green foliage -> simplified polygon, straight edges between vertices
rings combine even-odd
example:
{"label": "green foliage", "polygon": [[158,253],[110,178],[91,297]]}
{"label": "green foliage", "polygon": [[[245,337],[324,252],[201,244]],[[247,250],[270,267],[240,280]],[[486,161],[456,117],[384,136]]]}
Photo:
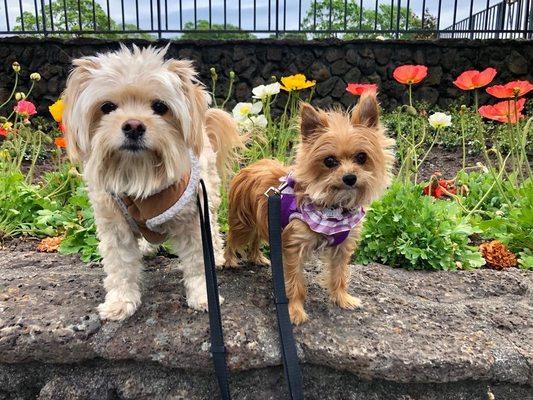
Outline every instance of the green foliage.
{"label": "green foliage", "polygon": [[520,185],[514,184],[515,180],[501,180],[501,190],[494,185],[495,179],[490,173],[474,173],[468,174],[461,173],[457,178],[469,187],[469,194],[461,201],[467,209],[473,209],[477,206],[477,213],[472,216],[471,223],[481,231],[481,237],[486,240],[496,239],[507,245],[512,252],[519,255],[520,265],[526,268],[533,267],[531,253],[533,246],[533,179],[528,179]]}
{"label": "green foliage", "polygon": [[392,266],[413,269],[444,270],[456,270],[459,262],[463,269],[477,268],[483,265],[484,261],[477,249],[469,245],[469,235],[478,232],[465,217],[460,207],[454,202],[445,201],[422,195],[422,188],[417,185],[402,185],[396,181],[382,199],[374,202],[365,219],[360,246],[357,255],[359,261],[365,263],[379,261]]}
{"label": "green foliage", "polygon": [[[312,3],[301,25],[304,30],[334,30],[341,31],[346,30],[380,31],[395,30],[398,26],[401,31],[407,28],[417,30],[422,29],[422,21],[420,17],[405,7],[401,7],[399,25],[397,20],[398,16],[398,8],[385,4],[380,4],[377,11],[374,7],[362,9],[358,0],[319,0]],[[436,37],[432,31],[436,29],[436,19],[426,11],[424,27],[429,32],[424,34],[404,33],[399,35],[400,39],[419,38],[427,38]],[[366,36],[371,36],[375,37],[379,35],[391,38],[395,37],[393,33],[375,34],[345,33],[342,38],[351,39]],[[314,37],[328,37],[332,34],[314,33]]]}
{"label": "green foliage", "polygon": [[[212,23],[210,27],[208,20],[198,20],[195,27],[194,22],[188,22],[184,25],[184,29],[189,32],[184,32],[180,39],[186,40],[229,39],[255,39],[254,35],[250,33],[242,31],[239,27],[228,23],[226,25],[222,24]],[[204,33],[200,31],[211,31],[208,33]],[[229,30],[234,32],[224,32]],[[219,32],[211,32],[213,31],[221,31]]]}
{"label": "green foliage", "polygon": [[26,178],[19,170],[0,175],[0,238],[21,236],[54,237],[64,235],[64,239],[59,250],[64,253],[80,253],[84,261],[95,260],[99,259],[95,234],[95,227],[91,209],[84,185],[79,176],[70,166],[65,164],[58,171],[50,172],[44,175],[41,182],[37,184],[27,183]]}
{"label": "green foliage", "polygon": [[[109,18],[107,14],[99,3],[92,0],[56,0],[49,4],[45,4],[46,25],[50,31],[52,22],[55,30],[61,30],[77,32],[84,31],[84,36],[112,39],[124,37],[133,38],[154,39],[154,36],[144,33],[103,33],[89,34],[86,32],[103,31],[133,31],[138,29],[135,24],[119,23]],[[30,12],[24,12],[21,19],[20,15],[16,20],[17,24],[14,28],[15,31],[37,31],[42,28],[42,20],[40,15],[37,21],[35,14]],[[54,34],[50,36],[70,36],[73,34]],[[53,15],[53,21],[50,20],[50,15]]]}
{"label": "green foliage", "polygon": [[86,262],[91,261],[97,261],[101,259],[98,250],[98,241],[96,235],[96,227],[90,203],[84,186],[78,186],[73,196],[68,199],[67,207],[76,211],[76,213],[65,226],[66,230],[65,237],[60,246],[59,251],[65,254],[79,253],[82,260]]}

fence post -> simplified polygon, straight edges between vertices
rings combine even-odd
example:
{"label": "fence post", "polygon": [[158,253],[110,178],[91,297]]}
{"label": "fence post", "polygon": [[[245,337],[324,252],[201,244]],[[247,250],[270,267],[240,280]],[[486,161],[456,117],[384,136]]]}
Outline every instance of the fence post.
{"label": "fence post", "polygon": [[[525,28],[529,31],[533,31],[533,2],[530,2],[530,0],[527,1],[526,9]],[[532,32],[529,32],[523,36],[527,37],[525,38],[531,39],[533,36]]]}
{"label": "fence post", "polygon": [[500,34],[503,29],[505,22],[505,1],[500,3],[499,3],[497,7],[496,20],[496,29],[495,38],[498,39],[500,38]]}
{"label": "fence post", "polygon": [[161,39],[162,37],[161,17],[161,1],[159,0],[157,0],[157,25],[158,39]]}
{"label": "fence post", "polygon": [[42,23],[42,27],[43,33],[45,37],[48,35],[46,25],[46,19],[45,0],[41,0],[41,5]]}
{"label": "fence post", "polygon": [[276,0],[276,39],[279,35],[279,0]]}

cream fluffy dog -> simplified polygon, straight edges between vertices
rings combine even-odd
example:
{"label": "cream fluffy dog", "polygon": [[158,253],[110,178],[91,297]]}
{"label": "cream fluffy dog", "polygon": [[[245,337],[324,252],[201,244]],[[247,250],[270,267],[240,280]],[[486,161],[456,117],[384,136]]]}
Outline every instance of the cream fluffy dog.
{"label": "cream fluffy dog", "polygon": [[[98,307],[101,319],[121,320],[132,315],[141,303],[142,255],[150,246],[136,235],[112,196],[118,194],[142,200],[192,175],[193,164],[198,166],[200,178],[205,181],[209,195],[215,256],[218,265],[223,263],[222,244],[216,220],[220,200],[219,191],[221,176],[233,153],[232,149],[240,145],[241,141],[232,118],[222,110],[208,109],[209,96],[197,79],[191,62],[184,60],[164,59],[166,49],[140,48],[134,46],[132,50],[122,46],[119,51],[76,59],[64,93],[67,148],[70,158],[83,164],[83,172],[94,211],[104,268],[107,275],[104,281],[106,292],[105,302]],[[195,197],[178,213],[158,229],[169,238],[167,242],[179,258],[189,307],[199,310],[207,310],[207,300],[198,212]]]}

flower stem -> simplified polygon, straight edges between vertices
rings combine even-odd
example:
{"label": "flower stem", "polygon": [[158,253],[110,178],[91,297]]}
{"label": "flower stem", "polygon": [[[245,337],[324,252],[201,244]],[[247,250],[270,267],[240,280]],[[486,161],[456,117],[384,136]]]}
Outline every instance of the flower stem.
{"label": "flower stem", "polygon": [[229,86],[228,90],[227,95],[221,106],[221,109],[224,109],[231,96],[233,89],[234,79],[235,79],[233,75],[230,75],[230,79]]}
{"label": "flower stem", "polygon": [[15,76],[15,80],[14,84],[13,89],[10,95],[6,101],[0,105],[0,109],[1,109],[10,102],[14,95],[15,95],[18,84],[18,79],[19,75],[16,71]]}
{"label": "flower stem", "polygon": [[460,125],[461,123],[462,143],[462,169],[465,170],[466,166],[466,146],[465,129],[464,116],[465,115],[461,114]]}

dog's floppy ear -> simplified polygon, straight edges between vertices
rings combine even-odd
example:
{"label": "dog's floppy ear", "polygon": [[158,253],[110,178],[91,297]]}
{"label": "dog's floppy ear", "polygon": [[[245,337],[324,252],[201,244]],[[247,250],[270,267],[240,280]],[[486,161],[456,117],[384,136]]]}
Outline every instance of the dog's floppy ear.
{"label": "dog's floppy ear", "polygon": [[205,116],[209,103],[209,97],[202,84],[198,81],[196,72],[191,61],[185,60],[168,60],[168,68],[179,76],[185,96],[185,100],[187,104],[187,118],[181,118],[181,124],[185,140],[188,146],[197,156],[201,153],[203,146],[203,128]]}
{"label": "dog's floppy ear", "polygon": [[83,94],[93,71],[99,68],[99,64],[96,57],[85,57],[73,61],[74,68],[69,75],[63,95],[64,108],[62,122],[66,129],[65,136],[67,143],[67,153],[72,162],[78,162],[83,160],[86,156],[90,147],[89,126],[90,128],[90,113],[87,107],[83,100]]}
{"label": "dog's floppy ear", "polygon": [[374,128],[378,127],[379,123],[380,113],[380,109],[379,104],[377,98],[377,93],[374,91],[367,91],[362,94],[358,103],[352,112],[351,119],[352,124],[356,126],[359,125],[365,126],[370,128]]}
{"label": "dog's floppy ear", "polygon": [[327,119],[324,113],[315,109],[315,108],[308,103],[301,102],[300,107],[300,127],[302,139],[305,142],[312,142],[324,129],[327,125]]}

